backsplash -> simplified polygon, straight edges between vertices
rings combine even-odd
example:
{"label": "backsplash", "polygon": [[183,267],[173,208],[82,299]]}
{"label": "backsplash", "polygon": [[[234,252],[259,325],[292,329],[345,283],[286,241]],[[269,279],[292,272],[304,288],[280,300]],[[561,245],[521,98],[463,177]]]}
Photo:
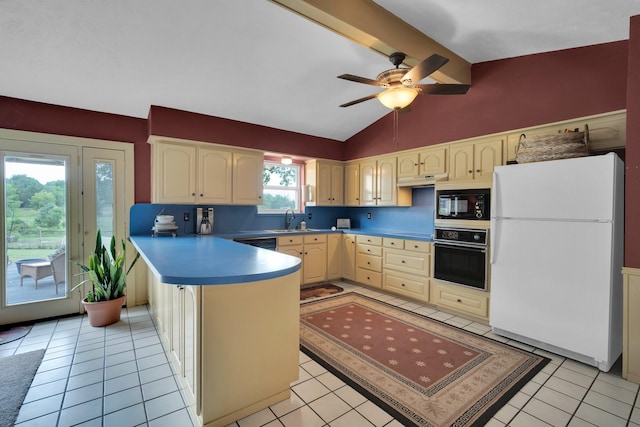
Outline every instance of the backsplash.
{"label": "backsplash", "polygon": [[[409,207],[307,207],[304,214],[296,213],[291,225],[296,228],[304,218],[308,228],[326,229],[336,226],[336,218],[350,218],[352,228],[413,232],[432,234],[434,227],[434,188],[413,188],[413,206]],[[151,234],[155,216],[160,213],[174,216],[178,231],[178,235],[195,234],[196,207],[214,207],[213,234],[235,233],[239,231],[254,230],[279,229],[284,227],[284,214],[257,214],[257,206],[203,205],[155,204],[136,204],[130,210],[130,235]],[[189,213],[190,221],[184,222],[184,213]],[[372,219],[366,218],[369,212]]]}

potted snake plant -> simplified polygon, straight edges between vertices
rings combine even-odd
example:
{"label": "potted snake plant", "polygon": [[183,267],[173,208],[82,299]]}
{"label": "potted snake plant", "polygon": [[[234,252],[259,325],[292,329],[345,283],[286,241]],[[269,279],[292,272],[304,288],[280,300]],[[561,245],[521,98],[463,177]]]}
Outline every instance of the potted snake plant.
{"label": "potted snake plant", "polygon": [[72,288],[72,291],[87,283],[91,283],[91,287],[82,302],[88,315],[90,326],[107,326],[120,320],[122,306],[125,298],[126,278],[140,256],[139,252],[129,267],[125,272],[126,248],[124,238],[121,242],[122,249],[120,253],[116,253],[116,238],[112,235],[109,251],[103,244],[100,230],[98,230],[94,252],[89,258],[88,265],[76,263],[83,272],[88,277]]}

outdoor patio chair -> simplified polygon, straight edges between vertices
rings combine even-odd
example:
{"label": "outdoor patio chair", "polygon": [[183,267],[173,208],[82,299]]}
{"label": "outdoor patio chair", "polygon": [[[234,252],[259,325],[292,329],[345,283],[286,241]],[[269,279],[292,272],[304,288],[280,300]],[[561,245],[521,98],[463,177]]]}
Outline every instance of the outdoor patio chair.
{"label": "outdoor patio chair", "polygon": [[57,253],[50,258],[52,274],[56,290],[56,294],[58,294],[58,284],[62,284],[66,283],[66,262],[65,251]]}

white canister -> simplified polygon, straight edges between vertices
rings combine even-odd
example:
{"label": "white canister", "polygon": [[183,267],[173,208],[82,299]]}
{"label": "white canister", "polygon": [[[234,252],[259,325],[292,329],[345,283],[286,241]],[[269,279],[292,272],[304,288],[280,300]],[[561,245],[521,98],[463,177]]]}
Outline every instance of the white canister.
{"label": "white canister", "polygon": [[306,228],[306,223],[303,219],[300,224],[300,229],[302,230],[306,230],[307,226]]}

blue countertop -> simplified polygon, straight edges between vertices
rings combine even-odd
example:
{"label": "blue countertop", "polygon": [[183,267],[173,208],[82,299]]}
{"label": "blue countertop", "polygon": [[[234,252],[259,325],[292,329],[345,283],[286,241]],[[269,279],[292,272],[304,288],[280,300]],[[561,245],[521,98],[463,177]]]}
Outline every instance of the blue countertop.
{"label": "blue countertop", "polygon": [[300,259],[273,251],[261,249],[213,236],[188,235],[175,237],[163,236],[154,237],[148,236],[131,236],[130,240],[150,268],[163,283],[182,285],[214,285],[255,282],[285,276],[299,270],[301,266]]}
{"label": "blue countertop", "polygon": [[215,233],[214,235],[225,239],[246,238],[269,237],[275,237],[291,235],[321,234],[334,233],[343,233],[378,236],[383,237],[399,238],[415,240],[433,242],[433,235],[429,233],[424,233],[401,231],[374,229],[355,229],[341,229],[337,230],[325,229],[314,229],[310,231],[293,230],[289,232],[276,232],[265,230],[250,230],[231,233]]}

